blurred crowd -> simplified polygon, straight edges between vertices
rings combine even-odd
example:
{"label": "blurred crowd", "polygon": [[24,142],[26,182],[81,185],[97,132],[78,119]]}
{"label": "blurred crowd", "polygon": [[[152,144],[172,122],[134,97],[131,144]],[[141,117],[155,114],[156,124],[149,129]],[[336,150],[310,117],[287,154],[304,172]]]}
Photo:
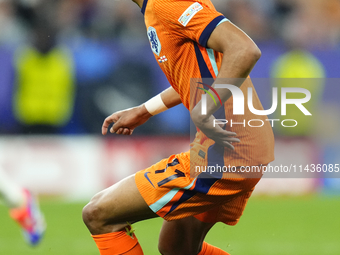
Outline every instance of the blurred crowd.
{"label": "blurred crowd", "polygon": [[[0,0],[0,134],[99,134],[102,121],[108,115],[115,111],[140,104],[169,86],[168,82],[157,65],[149,46],[142,14],[137,6],[129,0]],[[263,57],[252,73],[253,77],[287,77],[312,78],[339,77],[340,69],[340,0],[212,0],[217,9],[242,29],[257,42],[263,53]],[[182,106],[156,117],[147,124],[135,131],[142,134],[187,134],[189,129],[188,114]],[[300,63],[292,72],[287,71],[293,64]],[[156,121],[161,124],[153,125]]]}
{"label": "blurred crowd", "polygon": [[340,0],[258,0],[254,1],[248,0],[219,0],[217,6],[221,7],[232,21],[239,26],[256,41],[279,39],[285,40],[291,47],[320,48],[339,47],[340,37]]}
{"label": "blurred crowd", "polygon": [[[128,0],[15,0],[0,0],[0,26],[1,30],[0,41],[5,44],[11,44],[26,43],[33,40],[34,36],[44,37],[44,32],[51,36],[51,40],[62,41],[67,41],[81,37],[92,38],[98,40],[108,40],[130,42],[132,38],[136,40],[144,40],[145,36],[143,19],[138,9]],[[340,0],[212,0],[216,7],[220,11],[257,41],[279,38],[287,40],[291,44],[303,47],[337,47],[340,40]]]}

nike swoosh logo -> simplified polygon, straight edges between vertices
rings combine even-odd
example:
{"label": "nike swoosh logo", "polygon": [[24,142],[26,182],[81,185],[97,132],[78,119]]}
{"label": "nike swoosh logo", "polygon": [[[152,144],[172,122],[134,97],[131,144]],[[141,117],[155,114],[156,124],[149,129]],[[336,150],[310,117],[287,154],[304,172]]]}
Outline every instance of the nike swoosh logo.
{"label": "nike swoosh logo", "polygon": [[145,178],[149,181],[151,185],[155,188],[148,176],[148,174],[151,172],[145,172],[144,174]]}

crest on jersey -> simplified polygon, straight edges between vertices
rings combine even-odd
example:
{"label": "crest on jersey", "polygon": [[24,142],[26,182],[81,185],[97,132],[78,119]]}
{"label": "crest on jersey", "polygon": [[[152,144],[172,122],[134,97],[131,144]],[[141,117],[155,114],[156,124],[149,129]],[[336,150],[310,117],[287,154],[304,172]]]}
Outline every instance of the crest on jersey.
{"label": "crest on jersey", "polygon": [[152,51],[153,51],[158,57],[161,51],[161,44],[157,34],[156,29],[150,26],[148,29],[147,33],[150,43]]}

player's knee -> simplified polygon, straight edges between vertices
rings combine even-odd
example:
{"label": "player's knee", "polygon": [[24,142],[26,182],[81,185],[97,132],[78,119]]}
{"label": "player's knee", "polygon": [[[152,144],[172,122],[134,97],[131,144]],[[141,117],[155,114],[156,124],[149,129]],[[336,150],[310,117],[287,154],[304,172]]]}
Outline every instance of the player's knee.
{"label": "player's knee", "polygon": [[98,214],[94,208],[91,204],[92,203],[89,203],[83,208],[82,215],[83,220],[85,224],[91,232],[94,230],[98,218],[97,216]]}
{"label": "player's knee", "polygon": [[82,213],[82,217],[85,224],[87,226],[91,233],[97,232],[98,229],[104,224],[103,213],[103,209],[95,196],[83,209]]}

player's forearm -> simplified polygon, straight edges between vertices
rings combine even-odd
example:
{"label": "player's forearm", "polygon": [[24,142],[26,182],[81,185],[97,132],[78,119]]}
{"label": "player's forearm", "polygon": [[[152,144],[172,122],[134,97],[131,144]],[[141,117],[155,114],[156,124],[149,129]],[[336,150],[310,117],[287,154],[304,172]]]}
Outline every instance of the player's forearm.
{"label": "player's forearm", "polygon": [[169,88],[161,92],[161,93],[154,97],[149,100],[145,103],[143,105],[146,111],[147,111],[152,115],[156,115],[181,103],[181,101],[180,97],[176,91],[171,87],[169,87]]}
{"label": "player's forearm", "polygon": [[171,108],[178,105],[182,103],[179,94],[170,86],[169,88],[160,93],[162,99],[167,108]]}

